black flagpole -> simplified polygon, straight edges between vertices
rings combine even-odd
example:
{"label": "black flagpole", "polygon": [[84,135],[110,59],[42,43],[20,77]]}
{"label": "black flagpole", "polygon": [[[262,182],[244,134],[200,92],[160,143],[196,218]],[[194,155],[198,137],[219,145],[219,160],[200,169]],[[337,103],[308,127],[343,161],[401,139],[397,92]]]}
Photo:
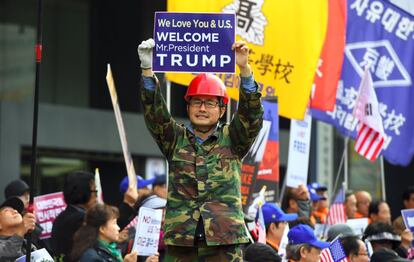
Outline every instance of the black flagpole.
{"label": "black flagpole", "polygon": [[[38,0],[37,27],[37,39],[35,47],[36,69],[35,79],[34,102],[33,119],[32,142],[31,166],[30,181],[30,195],[29,206],[31,210],[28,211],[33,212],[33,200],[35,191],[36,171],[37,149],[37,136],[38,116],[39,94],[40,73],[40,69],[42,57],[42,16],[43,10],[42,0]],[[26,236],[27,245],[26,250],[26,262],[30,262],[31,256],[32,235],[30,231]]]}

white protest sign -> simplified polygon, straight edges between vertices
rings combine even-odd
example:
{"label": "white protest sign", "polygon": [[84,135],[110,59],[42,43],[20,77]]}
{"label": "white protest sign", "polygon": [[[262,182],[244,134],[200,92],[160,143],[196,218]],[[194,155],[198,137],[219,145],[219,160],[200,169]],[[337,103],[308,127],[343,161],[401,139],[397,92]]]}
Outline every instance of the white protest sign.
{"label": "white protest sign", "polygon": [[357,219],[348,219],[346,222],[347,225],[351,227],[355,235],[362,236],[364,232],[366,227],[368,226],[368,218],[359,218]]}
{"label": "white protest sign", "polygon": [[139,211],[138,220],[136,227],[136,233],[133,247],[132,251],[137,251],[140,255],[144,256],[148,256],[153,255],[157,253],[161,227],[162,213],[162,209],[152,209],[144,207],[141,207]]}
{"label": "white protest sign", "polygon": [[101,184],[100,179],[100,175],[99,170],[97,167],[95,170],[95,179],[94,177],[97,193],[97,199],[98,203],[102,204],[104,203],[103,198],[103,193]]}
{"label": "white protest sign", "polygon": [[408,230],[409,228],[411,232],[414,232],[414,209],[404,209],[402,210],[401,211],[402,217],[405,225]]}
{"label": "white protest sign", "polygon": [[43,230],[39,237],[41,239],[50,238],[52,229],[53,223],[56,218],[62,211],[66,209],[66,204],[64,200],[63,192],[58,192],[34,197],[34,210],[36,218],[37,223],[39,223]]}
{"label": "white protest sign", "polygon": [[[54,262],[53,258],[51,256],[47,251],[45,248],[44,248],[31,252],[31,262]],[[15,260],[15,262],[25,262],[26,260],[26,255],[24,255]]]}
{"label": "white protest sign", "polygon": [[291,120],[290,135],[289,146],[288,163],[286,183],[287,186],[297,188],[300,184],[307,185],[308,166],[310,146],[311,128],[312,118],[307,111],[303,121]]}
{"label": "white protest sign", "polygon": [[289,225],[287,224],[284,230],[283,235],[281,239],[280,246],[279,244],[278,254],[283,258],[287,257],[286,256],[286,247],[288,243],[288,239]]}

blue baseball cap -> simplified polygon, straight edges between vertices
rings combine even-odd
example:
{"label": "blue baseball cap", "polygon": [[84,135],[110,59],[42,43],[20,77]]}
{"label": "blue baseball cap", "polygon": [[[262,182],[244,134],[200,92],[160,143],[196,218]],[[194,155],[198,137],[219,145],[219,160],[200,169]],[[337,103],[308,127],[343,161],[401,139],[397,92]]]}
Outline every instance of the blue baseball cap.
{"label": "blue baseball cap", "polygon": [[313,188],[308,188],[310,195],[311,200],[314,202],[321,200],[326,200],[326,197],[318,195],[315,189]]}
{"label": "blue baseball cap", "polygon": [[316,190],[314,191],[326,191],[327,189],[327,187],[322,185],[317,182],[314,182],[310,184],[309,183],[308,188],[312,188]]}
{"label": "blue baseball cap", "polygon": [[308,244],[314,247],[321,249],[328,248],[330,244],[327,242],[321,241],[317,239],[314,233],[312,228],[310,226],[303,224],[299,224],[289,230],[288,234],[288,238],[289,244],[293,245],[304,244]]}
{"label": "blue baseball cap", "polygon": [[[148,185],[152,185],[156,179],[155,177],[149,179],[145,179],[140,176],[137,176],[137,189],[141,189],[148,186]],[[120,191],[122,194],[126,192],[128,188],[129,185],[129,181],[127,176],[125,177],[124,177],[120,184]]]}
{"label": "blue baseball cap", "polygon": [[273,203],[265,203],[262,207],[264,221],[266,226],[267,225],[273,222],[288,222],[296,220],[299,216],[295,213],[289,214],[284,213],[280,207]]}

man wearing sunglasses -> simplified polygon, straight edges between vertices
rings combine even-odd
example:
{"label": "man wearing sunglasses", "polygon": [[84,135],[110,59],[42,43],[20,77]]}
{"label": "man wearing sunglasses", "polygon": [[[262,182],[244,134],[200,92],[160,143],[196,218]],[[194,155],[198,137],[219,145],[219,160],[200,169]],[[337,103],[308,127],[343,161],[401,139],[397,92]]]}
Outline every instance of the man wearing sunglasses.
{"label": "man wearing sunglasses", "polygon": [[240,70],[240,96],[238,109],[229,124],[220,124],[219,120],[224,115],[229,99],[223,82],[216,76],[209,74],[200,74],[191,81],[184,98],[187,105],[188,116],[191,124],[187,126],[176,123],[166,108],[159,83],[151,69],[154,41],[150,39],[141,43],[138,48],[142,71],[144,87],[140,89],[147,127],[169,163],[168,196],[164,228],[164,241],[167,246],[167,253],[165,261],[243,261],[240,245],[249,241],[242,210],[240,187],[241,167],[241,160],[248,151],[261,128],[263,111],[257,84],[254,80],[248,60],[249,48],[244,42],[235,42],[231,48],[236,51],[236,63]]}

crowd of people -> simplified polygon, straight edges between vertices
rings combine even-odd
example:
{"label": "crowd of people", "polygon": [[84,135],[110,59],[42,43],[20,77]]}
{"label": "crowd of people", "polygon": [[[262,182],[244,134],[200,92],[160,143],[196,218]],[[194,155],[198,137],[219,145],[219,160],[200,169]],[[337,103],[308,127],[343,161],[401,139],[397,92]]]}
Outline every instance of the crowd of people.
{"label": "crowd of people", "polygon": [[[411,231],[406,228],[401,216],[396,218],[392,223],[390,209],[386,201],[378,200],[373,200],[370,194],[365,191],[354,192],[350,191],[346,192],[343,207],[346,220],[357,218],[366,218],[368,224],[363,232],[359,232],[345,223],[338,223],[331,226],[329,220],[329,198],[327,194],[327,188],[317,183],[312,183],[306,187],[302,185],[297,188],[290,188],[286,191],[281,208],[275,203],[265,203],[262,208],[263,216],[266,228],[266,245],[278,253],[279,249],[286,226],[290,226],[288,233],[288,243],[286,247],[286,257],[292,261],[319,261],[320,253],[338,238],[349,261],[371,261],[375,262],[390,261],[412,261],[412,247],[413,235]],[[402,199],[405,210],[414,208],[411,197],[414,201],[414,187],[409,187],[402,193]],[[328,242],[320,242],[314,232],[316,224],[328,224],[326,236],[317,236]],[[266,261],[253,259],[248,261]],[[280,259],[270,261],[280,261]]]}
{"label": "crowd of people", "polygon": [[[63,193],[67,207],[54,221],[51,239],[39,240],[39,235],[42,230],[37,224],[33,212],[27,209],[29,203],[27,196],[29,188],[23,180],[15,180],[6,187],[5,194],[7,199],[0,207],[0,261],[13,261],[17,258],[26,254],[26,243],[24,236],[31,232],[33,241],[32,250],[39,248],[46,248],[56,261],[145,261],[152,262],[159,261],[159,253],[148,257],[140,256],[135,252],[130,253],[135,234],[135,228],[129,224],[136,218],[139,207],[143,206],[155,209],[164,209],[166,202],[166,176],[162,175],[146,180],[137,175],[138,187],[134,189],[128,186],[127,178],[120,183],[120,191],[124,196],[123,201],[118,207],[97,203],[97,192],[93,174],[82,171],[69,174],[65,179]],[[160,253],[163,253],[163,244],[159,243]]]}
{"label": "crowd of people", "polygon": [[[7,186],[5,192],[6,200],[0,205],[0,261],[12,261],[26,253],[25,234],[31,232],[33,236],[32,250],[44,247],[52,254],[57,261],[170,261],[165,257],[166,247],[161,233],[158,254],[149,257],[145,257],[131,251],[136,227],[128,225],[135,217],[141,206],[165,210],[167,191],[165,175],[147,179],[137,176],[138,186],[135,190],[129,187],[127,176],[122,180],[119,188],[124,197],[123,202],[117,207],[97,203],[97,193],[93,174],[86,172],[74,172],[65,178],[64,194],[67,207],[54,222],[52,238],[47,241],[40,240],[36,237],[40,232],[34,215],[27,210],[29,186],[22,180],[14,181]],[[332,241],[339,239],[349,261],[362,262],[371,261],[375,262],[388,261],[411,261],[413,235],[405,226],[401,216],[391,220],[390,208],[385,201],[372,200],[371,196],[367,191],[347,192],[343,208],[347,218],[368,218],[369,224],[360,235],[346,224],[330,225],[326,235],[322,240],[317,238],[314,228],[316,224],[328,224],[329,210],[327,188],[314,182],[306,187],[290,188],[286,191],[283,208],[276,203],[264,203],[262,209],[266,235],[266,244],[257,242],[257,236],[251,231],[254,243],[244,243],[241,247],[244,261],[282,261],[282,257],[295,261],[319,261],[323,249],[328,248]],[[405,209],[414,208],[414,187],[410,187],[402,193],[402,201]],[[287,227],[287,242],[283,253],[280,252],[280,246]],[[232,261],[222,257],[219,261]],[[192,259],[186,261],[199,261]]]}
{"label": "crowd of people", "polygon": [[[143,86],[140,90],[146,126],[168,162],[169,169],[168,178],[164,175],[148,179],[137,176],[137,188],[131,187],[127,177],[121,181],[119,188],[124,200],[116,207],[99,203],[93,174],[85,171],[74,172],[66,176],[63,191],[67,208],[54,220],[51,239],[44,241],[37,241],[38,226],[34,215],[28,207],[29,187],[22,180],[15,181],[6,187],[6,201],[0,205],[0,261],[12,261],[25,253],[26,245],[23,237],[29,233],[36,240],[30,248],[45,247],[57,261],[245,261],[253,262],[281,261],[283,257],[290,261],[319,262],[323,252],[328,249],[333,241],[339,241],[348,261],[360,262],[401,261],[410,261],[413,236],[400,217],[391,222],[390,208],[386,202],[373,200],[369,193],[364,191],[346,193],[343,209],[347,219],[368,218],[369,224],[361,235],[345,224],[335,224],[328,229],[326,239],[319,239],[313,230],[317,224],[329,224],[329,200],[326,187],[316,183],[286,189],[281,203],[264,203],[261,209],[266,235],[264,243],[258,243],[257,232],[249,232],[241,204],[241,166],[242,160],[262,127],[263,113],[258,85],[255,81],[249,63],[249,48],[244,42],[238,41],[231,46],[236,55],[236,64],[240,73],[240,98],[237,110],[229,124],[219,121],[225,113],[229,99],[223,81],[211,74],[200,74],[191,81],[184,98],[190,122],[186,125],[177,123],[170,114],[163,98],[160,83],[151,68],[155,42],[151,38],[139,44],[138,51],[142,70]],[[131,253],[135,232],[136,217],[141,207],[163,209],[164,214],[157,254],[141,257],[139,251]],[[414,208],[414,186],[403,193],[404,208]],[[286,246],[281,247],[282,241],[287,234]]]}

